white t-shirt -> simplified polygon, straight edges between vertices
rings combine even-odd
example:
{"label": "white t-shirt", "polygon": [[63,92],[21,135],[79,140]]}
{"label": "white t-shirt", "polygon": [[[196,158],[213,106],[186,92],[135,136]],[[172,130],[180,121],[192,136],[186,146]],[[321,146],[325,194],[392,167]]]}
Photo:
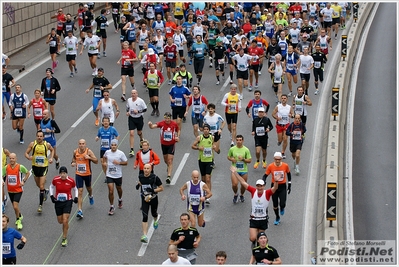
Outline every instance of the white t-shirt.
{"label": "white t-shirt", "polygon": [[76,37],[74,36],[71,37],[71,38],[67,36],[67,37],[64,38],[64,43],[66,47],[66,54],[69,55],[77,55],[77,47],[78,41]]}
{"label": "white t-shirt", "polygon": [[248,55],[249,54],[244,54],[242,57],[238,54],[237,54],[233,56],[233,58],[236,62],[237,70],[242,71],[247,71],[248,69],[248,61],[252,59],[252,56]]}
{"label": "white t-shirt", "polygon": [[[144,100],[139,97],[136,97],[138,98],[134,101],[133,102],[132,98],[129,98],[126,104],[127,110],[129,112],[130,116],[134,118],[138,118],[142,116],[143,114],[143,110],[148,108]],[[134,109],[138,111],[138,113],[134,113]]]}
{"label": "white t-shirt", "polygon": [[165,260],[162,264],[163,265],[191,265],[190,261],[189,261],[186,259],[182,257],[178,256],[178,260],[175,262],[173,262],[169,259]]}
{"label": "white t-shirt", "polygon": [[308,74],[310,73],[310,69],[309,69],[314,62],[313,57],[309,55],[305,56],[306,55],[300,55],[300,63],[301,61],[300,68],[300,73],[304,74]]}
{"label": "white t-shirt", "polygon": [[116,165],[112,162],[115,160],[121,162],[127,161],[127,159],[126,155],[122,151],[118,149],[114,152],[113,153],[110,149],[105,152],[103,156],[107,161],[107,165],[106,176],[112,178],[121,178],[122,176],[122,165]]}
{"label": "white t-shirt", "polygon": [[86,37],[84,42],[84,46],[87,47],[88,51],[88,53],[93,54],[98,54],[98,51],[97,46],[100,41],[100,37],[97,37],[99,36],[92,34],[94,35],[90,38],[91,37]]}

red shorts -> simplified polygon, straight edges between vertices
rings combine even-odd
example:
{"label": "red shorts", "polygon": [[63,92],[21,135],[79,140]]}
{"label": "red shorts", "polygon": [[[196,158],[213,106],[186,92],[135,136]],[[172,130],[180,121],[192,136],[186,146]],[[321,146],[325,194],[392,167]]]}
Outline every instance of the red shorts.
{"label": "red shorts", "polygon": [[328,48],[324,49],[321,49],[321,50],[326,56],[328,53]]}
{"label": "red shorts", "polygon": [[285,125],[276,124],[276,128],[277,134],[284,132],[285,132],[289,125],[289,123]]}

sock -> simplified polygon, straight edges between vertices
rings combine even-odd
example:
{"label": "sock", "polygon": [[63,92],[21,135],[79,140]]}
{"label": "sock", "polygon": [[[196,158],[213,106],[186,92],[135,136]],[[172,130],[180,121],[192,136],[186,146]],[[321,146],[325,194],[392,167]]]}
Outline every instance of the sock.
{"label": "sock", "polygon": [[24,129],[20,130],[20,140],[24,140],[23,139],[24,130],[22,130]]}
{"label": "sock", "polygon": [[318,89],[318,83],[315,82],[314,85],[315,83],[315,88]]}
{"label": "sock", "polygon": [[132,88],[134,88],[134,83],[131,83]]}
{"label": "sock", "polygon": [[43,204],[44,194],[45,190],[40,190],[39,197],[39,204],[42,205]]}
{"label": "sock", "polygon": [[156,109],[158,110],[159,102],[160,101],[156,101],[155,104]]}
{"label": "sock", "polygon": [[218,81],[220,81],[219,76],[218,74],[216,77]]}
{"label": "sock", "polygon": [[130,148],[130,151],[133,151],[134,149],[135,148]]}
{"label": "sock", "polygon": [[151,102],[151,105],[154,111],[156,109],[155,106],[155,102]]}
{"label": "sock", "polygon": [[198,76],[198,82],[200,82],[202,77],[202,75],[200,76]]}
{"label": "sock", "polygon": [[230,71],[230,79],[233,80],[233,71]]}

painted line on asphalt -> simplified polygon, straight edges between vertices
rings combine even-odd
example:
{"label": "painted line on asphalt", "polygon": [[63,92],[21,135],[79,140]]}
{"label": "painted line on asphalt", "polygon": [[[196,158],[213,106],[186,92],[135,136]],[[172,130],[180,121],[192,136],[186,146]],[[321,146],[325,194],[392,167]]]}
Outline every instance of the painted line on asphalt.
{"label": "painted line on asphalt", "polygon": [[[144,243],[142,244],[140,249],[137,255],[138,256],[143,256],[145,253],[150,241],[155,229],[154,229],[153,225],[154,221],[154,219],[153,219],[147,233],[148,243]],[[160,220],[161,216],[161,214],[158,214],[158,221]]]}
{"label": "painted line on asphalt", "polygon": [[223,85],[220,90],[220,92],[223,92],[227,86],[227,85],[230,81],[230,77],[228,77]]}
{"label": "painted line on asphalt", "polygon": [[179,177],[180,174],[190,154],[191,153],[185,153],[185,154],[182,159],[172,179],[171,184],[171,185],[175,185],[176,182]]}

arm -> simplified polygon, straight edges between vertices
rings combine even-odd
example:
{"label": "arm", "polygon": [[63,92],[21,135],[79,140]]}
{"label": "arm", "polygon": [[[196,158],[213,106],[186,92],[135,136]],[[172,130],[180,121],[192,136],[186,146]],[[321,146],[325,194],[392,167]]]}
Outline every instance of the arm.
{"label": "arm", "polygon": [[[117,118],[119,116],[120,112],[119,107],[116,101],[115,100],[114,98],[112,101],[112,103],[116,110],[116,113],[115,118]],[[101,104],[101,101],[100,102]]]}
{"label": "arm", "polygon": [[32,156],[28,154],[31,152],[31,151],[33,147],[33,142],[31,142],[28,147],[26,151],[25,152],[25,157],[29,160],[31,161],[32,160]]}
{"label": "arm", "polygon": [[153,166],[156,165],[158,165],[160,163],[160,159],[158,155],[154,152],[153,153],[153,161],[151,162]]}
{"label": "arm", "polygon": [[209,188],[206,184],[204,184],[203,189],[206,193],[206,194],[207,195],[203,196],[203,200],[200,201],[205,201],[205,199],[212,197],[213,194],[212,193]]}
{"label": "arm", "polygon": [[232,176],[236,177],[239,181],[242,186],[246,189],[248,188],[248,184],[236,171],[236,167],[232,166],[230,166],[230,169],[232,173]]}
{"label": "arm", "polygon": [[59,127],[57,123],[53,120],[51,120],[51,125],[54,129],[53,132],[56,133],[60,133],[61,132]]}
{"label": "arm", "polygon": [[87,155],[86,154],[87,159],[91,160],[94,164],[97,164],[98,163],[98,159],[92,151],[92,150],[89,149]]}
{"label": "arm", "polygon": [[306,105],[311,106],[312,106],[312,101],[310,99],[307,95],[305,95]]}
{"label": "arm", "polygon": [[[199,146],[198,145],[200,141],[200,136],[197,136],[195,141],[193,143],[191,147],[193,150],[201,150]],[[202,149],[203,151],[203,146]]]}
{"label": "arm", "polygon": [[49,149],[51,153],[50,154],[50,159],[49,157],[48,161],[50,164],[53,162],[54,154],[55,152],[53,147],[48,143],[47,144],[48,151]]}
{"label": "arm", "polygon": [[181,199],[182,201],[186,200],[186,194],[185,196],[184,192],[187,188],[187,183],[183,183],[185,184],[180,188],[179,193],[180,191]]}
{"label": "arm", "polygon": [[150,128],[150,129],[154,129],[158,127],[157,124],[153,124],[150,120],[148,123],[148,124]]}

